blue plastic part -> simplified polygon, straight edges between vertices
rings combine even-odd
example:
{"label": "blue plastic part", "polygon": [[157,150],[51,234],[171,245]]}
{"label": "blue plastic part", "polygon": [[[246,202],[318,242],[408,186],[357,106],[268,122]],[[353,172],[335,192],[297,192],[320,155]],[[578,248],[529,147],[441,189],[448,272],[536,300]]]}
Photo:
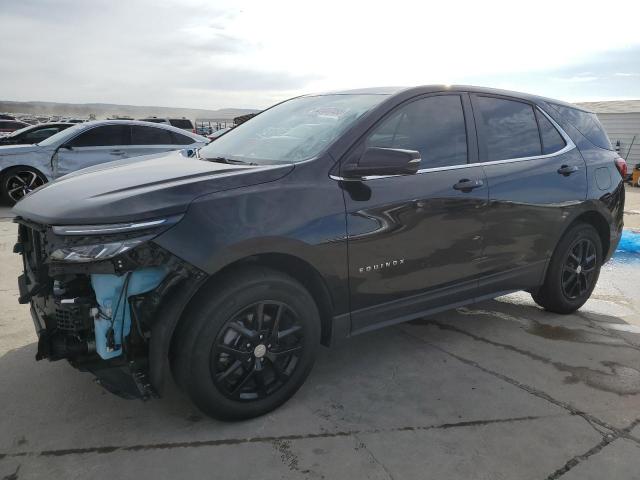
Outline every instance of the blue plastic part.
{"label": "blue plastic part", "polygon": [[632,231],[633,230],[624,229],[618,246],[617,248],[617,252],[622,252],[629,253],[640,254],[640,233]]}
{"label": "blue plastic part", "polygon": [[[123,294],[116,312],[116,307],[128,274],[129,280],[126,293],[127,297],[147,292],[157,287],[167,274],[166,268],[160,267],[152,267],[138,270],[122,275],[104,274],[91,274],[91,282],[98,304],[103,315],[98,318],[94,319],[96,348],[97,353],[104,359],[110,359],[122,354],[122,339],[130,333],[131,324],[130,310],[127,299]],[[107,334],[112,327],[116,348],[111,351],[108,347]]]}

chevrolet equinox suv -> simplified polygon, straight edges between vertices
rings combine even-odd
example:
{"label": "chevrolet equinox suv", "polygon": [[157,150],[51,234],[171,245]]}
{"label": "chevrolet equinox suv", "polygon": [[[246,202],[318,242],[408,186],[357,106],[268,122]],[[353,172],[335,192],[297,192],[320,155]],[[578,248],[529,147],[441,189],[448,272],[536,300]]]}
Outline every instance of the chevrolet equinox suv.
{"label": "chevrolet equinox suv", "polygon": [[405,89],[372,89],[296,97],[272,107],[186,158],[177,151],[116,161],[69,174],[28,194],[14,208],[20,234],[15,249],[24,259],[24,273],[19,279],[20,303],[28,303],[39,338],[36,359],[67,359],[75,368],[93,373],[104,387],[124,397],[147,397],[161,394],[171,374],[198,407],[211,416],[224,419],[248,418],[271,411],[293,395],[311,371],[319,345],[517,290],[527,290],[544,309],[566,315],[581,307],[593,292],[601,266],[615,250],[622,232],[625,164],[613,150],[595,115],[569,104],[535,96],[483,88],[430,86]]}

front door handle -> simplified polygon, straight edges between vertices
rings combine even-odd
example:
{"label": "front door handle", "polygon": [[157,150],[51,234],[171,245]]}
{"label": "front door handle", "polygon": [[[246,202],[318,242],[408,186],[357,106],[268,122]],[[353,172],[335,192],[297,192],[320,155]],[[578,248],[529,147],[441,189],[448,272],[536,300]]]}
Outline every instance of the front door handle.
{"label": "front door handle", "polygon": [[111,152],[110,150],[110,155],[123,155],[125,152],[121,150],[112,150]]}
{"label": "front door handle", "polygon": [[566,176],[568,176],[578,171],[580,169],[576,166],[562,165],[557,171],[557,173]]}
{"label": "front door handle", "polygon": [[484,184],[482,180],[461,179],[459,182],[453,185],[453,189],[458,190],[465,192],[469,192],[476,188],[481,188]]}

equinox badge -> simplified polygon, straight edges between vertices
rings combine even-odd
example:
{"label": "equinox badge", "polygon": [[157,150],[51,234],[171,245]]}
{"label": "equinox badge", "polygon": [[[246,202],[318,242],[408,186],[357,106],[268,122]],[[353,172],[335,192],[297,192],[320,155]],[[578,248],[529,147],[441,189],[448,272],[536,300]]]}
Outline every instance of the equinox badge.
{"label": "equinox badge", "polygon": [[382,263],[360,267],[358,272],[362,273],[380,270],[391,267],[395,267],[404,264],[405,259],[396,259],[394,260],[390,260]]}

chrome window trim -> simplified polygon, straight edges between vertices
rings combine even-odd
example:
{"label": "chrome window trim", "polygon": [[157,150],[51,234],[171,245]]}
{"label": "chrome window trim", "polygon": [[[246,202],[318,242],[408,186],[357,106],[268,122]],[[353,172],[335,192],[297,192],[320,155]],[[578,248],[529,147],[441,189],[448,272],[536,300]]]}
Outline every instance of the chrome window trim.
{"label": "chrome window trim", "polygon": [[[435,172],[481,166],[489,165],[497,165],[507,163],[513,163],[517,162],[551,158],[557,156],[562,155],[576,148],[575,144],[562,128],[543,110],[535,104],[534,108],[548,119],[561,135],[566,144],[564,148],[552,153],[526,157],[521,157],[492,161],[471,163],[441,167],[419,169],[416,174]],[[408,175],[395,175],[373,176],[368,176],[360,178],[347,178],[334,175],[330,175],[331,179],[339,181],[362,181],[375,180],[384,178],[399,177]]]}

